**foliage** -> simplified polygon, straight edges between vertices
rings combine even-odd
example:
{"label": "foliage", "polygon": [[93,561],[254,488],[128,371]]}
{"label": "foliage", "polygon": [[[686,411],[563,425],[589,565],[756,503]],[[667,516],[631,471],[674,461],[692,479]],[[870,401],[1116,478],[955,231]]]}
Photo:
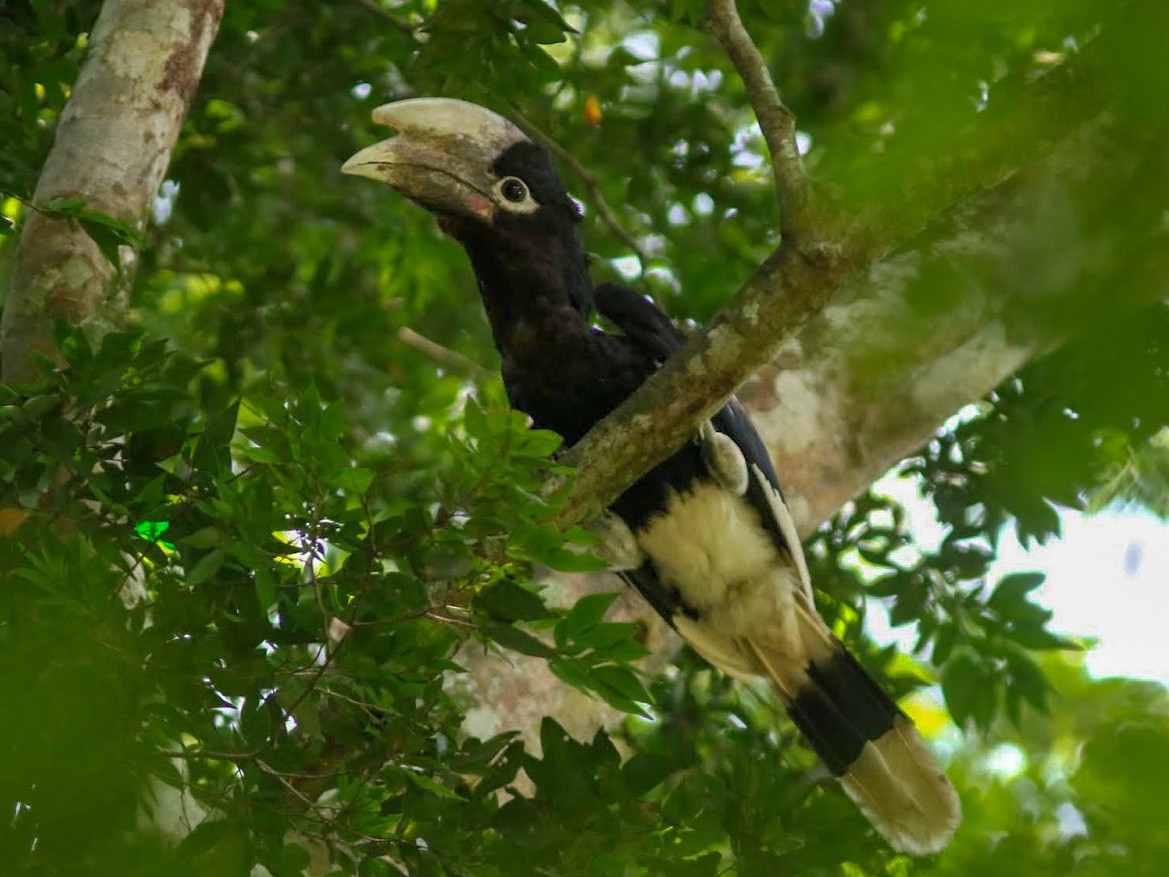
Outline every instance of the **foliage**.
{"label": "foliage", "polygon": [[[1093,317],[1093,333],[1023,370],[903,464],[933,503],[949,535],[935,552],[916,545],[896,504],[870,494],[849,505],[808,543],[826,617],[869,666],[884,675],[946,748],[969,815],[951,850],[915,863],[884,849],[760,690],[730,683],[686,653],[653,680],[636,671],[644,630],[603,619],[612,598],[597,594],[563,610],[545,602],[539,569],[595,569],[583,531],[561,536],[547,523],[557,502],[539,497],[557,441],[509,413],[497,382],[410,344],[419,333],[490,369],[495,357],[463,258],[425,214],[336,170],[355,149],[382,135],[368,124],[369,108],[406,94],[455,94],[524,116],[571,152],[648,257],[641,273],[628,243],[602,224],[594,192],[564,169],[586,210],[585,234],[598,278],[631,274],[679,317],[705,320],[774,247],[778,216],[743,89],[700,24],[703,2],[396,1],[231,3],[142,242],[75,200],[43,207],[73,215],[108,244],[141,243],[131,328],[98,339],[62,334],[69,368],[0,392],[1,676],[0,858],[6,873],[53,874],[298,874],[326,846],[339,873],[440,875],[890,875],[1159,873],[1167,842],[1152,800],[1169,754],[1169,701],[1159,687],[1088,680],[1028,595],[1040,581],[1027,572],[987,582],[987,568],[1004,525],[1040,541],[1058,532],[1058,507],[1085,505],[1099,491],[1163,508],[1166,481],[1153,464],[1137,488],[1120,476],[1169,422],[1164,308]],[[741,2],[744,14],[812,145],[807,162],[850,211],[879,227],[912,228],[962,180],[992,176],[1018,154],[1098,110],[1086,97],[1108,90],[1135,154],[1165,126],[1156,49],[1167,19],[1159,4],[1019,4]],[[0,185],[5,213],[19,225],[99,6],[82,0],[23,0],[0,8]],[[549,719],[535,748],[511,733],[480,741],[460,729],[469,706],[448,684],[467,645],[543,657],[562,680],[629,713],[622,727],[577,741]],[[1109,304],[1136,297],[1142,275],[1119,242],[1150,236],[1144,205],[1164,194],[1154,186],[1127,211],[1086,198],[1068,207],[1092,268],[1083,292],[1110,291]],[[1086,100],[1005,127],[995,110],[1034,83],[1076,76]],[[920,636],[913,660],[874,645],[863,632],[864,605],[875,598]],[[962,279],[939,275],[929,298],[910,302],[916,319],[962,288]],[[922,692],[935,680],[964,739]],[[0,237],[0,278],[10,271],[14,237]],[[1007,283],[1053,283],[1023,265]],[[1020,753],[1023,767],[1004,773],[1002,753]]]}

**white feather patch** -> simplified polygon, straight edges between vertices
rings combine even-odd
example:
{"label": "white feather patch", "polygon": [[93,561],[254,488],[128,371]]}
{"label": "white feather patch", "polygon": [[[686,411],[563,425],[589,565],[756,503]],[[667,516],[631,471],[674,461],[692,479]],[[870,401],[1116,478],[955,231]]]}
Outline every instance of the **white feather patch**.
{"label": "white feather patch", "polygon": [[678,588],[686,602],[701,613],[723,606],[731,586],[757,581],[765,592],[760,595],[770,602],[783,597],[774,586],[772,570],[783,561],[772,541],[760,524],[755,513],[744,499],[713,483],[698,483],[692,491],[672,494],[665,513],[654,517],[637,535],[640,545],[649,556],[664,583]]}
{"label": "white feather patch", "polygon": [[771,675],[746,644],[759,642],[773,660],[780,663],[787,686],[796,685],[808,656],[794,598],[801,588],[798,574],[762,526],[757,514],[745,499],[714,483],[700,483],[689,493],[672,495],[665,514],[653,518],[637,535],[642,548],[650,558],[664,584],[677,588],[685,603],[699,611],[698,622],[680,614],[673,619],[680,634],[710,663],[733,676]]}
{"label": "white feather patch", "polygon": [[906,719],[897,718],[893,728],[877,740],[867,744],[841,780],[842,786],[883,837],[897,850],[918,855],[936,852],[947,844],[961,820],[961,804],[956,792],[914,728]]}

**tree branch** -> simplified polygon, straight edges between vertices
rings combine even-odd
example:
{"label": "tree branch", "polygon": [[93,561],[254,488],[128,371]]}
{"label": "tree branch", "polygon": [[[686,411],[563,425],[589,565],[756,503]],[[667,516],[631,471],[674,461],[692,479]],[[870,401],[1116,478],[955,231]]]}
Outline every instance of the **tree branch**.
{"label": "tree branch", "polygon": [[[920,233],[879,258],[813,261],[785,244],[751,278],[729,306],[621,406],[565,454],[561,461],[578,467],[558,523],[565,525],[606,508],[629,483],[681,446],[745,379],[778,358],[762,408],[783,412],[783,422],[768,414],[758,420],[782,448],[798,450],[790,464],[782,452],[777,468],[786,483],[803,479],[808,502],[794,511],[804,533],[927,438],[941,421],[964,403],[977,398],[1040,351],[1050,348],[1074,328],[1066,321],[1052,323],[1110,288],[1108,308],[1124,308],[1115,291],[1134,288],[1149,296],[1164,293],[1165,246],[1145,242],[1131,260],[1117,259],[1114,271],[1130,263],[1146,271],[1139,283],[1119,283],[1119,274],[1102,275],[1092,252],[1126,252],[1128,226],[1113,223],[1085,228],[1067,220],[1067,204],[1094,203],[1106,192],[1133,217],[1148,216],[1145,228],[1157,228],[1159,188],[1147,184],[1169,170],[1169,160],[1154,153],[1155,143],[1131,143],[1131,133],[1110,127],[1115,117],[1104,108],[1097,117],[1067,132],[1058,146],[1036,141],[1039,158],[998,185],[967,195]],[[1038,300],[1035,274],[1016,267],[1033,263],[1037,250],[1061,254],[1060,285]],[[798,374],[793,366],[811,364],[812,373]],[[920,312],[910,303],[928,302]]]}
{"label": "tree branch", "polygon": [[[55,140],[37,184],[32,202],[41,208],[58,198],[82,198],[89,209],[111,216],[142,232],[149,207],[161,182],[184,117],[198,85],[206,55],[223,13],[223,0],[176,0],[166,3],[142,3],[135,0],[106,0],[94,27],[84,65],[60,119]],[[97,245],[77,222],[34,211],[26,219],[16,253],[12,285],[0,326],[3,381],[18,382],[35,377],[34,354],[56,355],[51,320],[58,317],[73,323],[118,323],[136,259],[130,248],[121,247],[119,271],[102,254]]]}
{"label": "tree branch", "polygon": [[841,270],[815,266],[801,258],[791,246],[783,245],[748,281],[730,306],[723,310],[629,398],[562,456],[561,463],[579,468],[572,478],[570,499],[557,518],[561,527],[593,515],[609,505],[627,485],[683,445],[702,423],[723,406],[741,382],[772,360],[789,337],[821,308],[843,279]]}
{"label": "tree branch", "polygon": [[513,104],[510,112],[514,120],[523,131],[546,148],[561,164],[569,168],[584,186],[588,200],[597,211],[599,217],[612,234],[632,250],[639,263],[640,273],[644,274],[647,257],[642,247],[633,235],[623,226],[605,200],[601,192],[597,178],[574,157],[541,129],[525,117]]}
{"label": "tree branch", "polygon": [[443,365],[482,378],[489,378],[493,376],[491,372],[470,358],[456,351],[450,349],[416,332],[410,328],[403,326],[398,331],[399,340],[411,347],[421,352]]}
{"label": "tree branch", "polygon": [[742,79],[771,156],[771,165],[781,211],[781,231],[785,239],[801,238],[810,231],[808,213],[810,197],[810,183],[799,153],[796,135],[796,116],[783,102],[774,84],[764,60],[743,24],[737,10],[735,0],[711,0],[706,14],[708,28],[727,54]]}

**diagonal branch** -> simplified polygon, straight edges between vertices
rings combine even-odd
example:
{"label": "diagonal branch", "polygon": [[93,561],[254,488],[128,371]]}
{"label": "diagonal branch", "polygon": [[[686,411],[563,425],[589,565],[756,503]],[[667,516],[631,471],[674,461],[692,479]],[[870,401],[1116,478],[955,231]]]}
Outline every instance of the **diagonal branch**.
{"label": "diagonal branch", "polygon": [[796,135],[796,117],[779,96],[764,60],[743,24],[736,8],[735,0],[711,0],[707,12],[707,25],[732,62],[742,79],[771,156],[771,165],[781,211],[781,230],[785,239],[802,238],[809,230],[810,183],[799,153]]}
{"label": "diagonal branch", "polygon": [[428,356],[440,364],[482,379],[493,377],[493,373],[465,355],[442,345],[406,326],[401,326],[397,334],[400,341]]}
{"label": "diagonal branch", "polygon": [[[563,456],[561,462],[578,468],[557,522],[564,526],[606,508],[631,482],[682,445],[746,379],[778,356],[819,361],[820,379],[788,372],[789,381],[772,380],[789,418],[778,428],[800,452],[789,456],[814,462],[817,472],[796,471],[794,480],[816,493],[797,517],[804,525],[833,510],[923,441],[957,407],[982,395],[1026,361],[1086,326],[1069,321],[1078,307],[1107,298],[1110,311],[1136,307],[1165,292],[1169,257],[1148,244],[1105,268],[1087,255],[1092,252],[1128,253],[1127,226],[1105,223],[1083,228],[1066,222],[1066,206],[1104,197],[1123,203],[1139,227],[1155,227],[1161,189],[1148,184],[1169,174],[1169,162],[1153,144],[1136,142],[1107,110],[1064,132],[1060,142],[1036,141],[1036,157],[1000,182],[965,194],[920,233],[902,239],[886,253],[855,256],[853,260],[817,260],[784,244],[764,263],[727,308],[628,399]],[[1040,252],[1061,255],[1061,286],[1037,301],[1032,273],[1011,269]],[[1126,276],[1126,264],[1142,268],[1140,280]],[[1020,319],[1045,303],[1044,317]],[[864,469],[863,485],[844,476]],[[915,311],[912,302],[931,301],[927,311]]]}

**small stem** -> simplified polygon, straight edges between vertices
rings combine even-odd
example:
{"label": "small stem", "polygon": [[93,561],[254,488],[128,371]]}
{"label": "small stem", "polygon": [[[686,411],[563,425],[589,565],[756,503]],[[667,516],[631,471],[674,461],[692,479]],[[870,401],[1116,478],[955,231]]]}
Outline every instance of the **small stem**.
{"label": "small stem", "polygon": [[762,56],[743,24],[736,7],[735,0],[710,0],[707,15],[708,28],[727,54],[742,79],[771,156],[771,165],[781,211],[781,231],[786,239],[799,238],[807,231],[810,184],[799,153],[796,135],[796,117],[781,99]]}
{"label": "small stem", "polygon": [[316,688],[345,644],[343,639],[333,650],[328,650],[326,644],[321,644],[317,654],[318,659],[322,652],[326,652],[325,659],[314,672],[305,688],[284,711],[287,716],[295,720],[295,712],[304,701]]}
{"label": "small stem", "polygon": [[10,198],[15,200],[25,207],[39,213],[47,213],[44,209],[38,206],[27,199],[14,192],[0,188],[0,197],[6,198]]}
{"label": "small stem", "polygon": [[468,357],[444,346],[424,336],[408,327],[401,327],[398,332],[399,340],[430,357],[441,364],[473,375],[480,378],[489,378],[493,376],[491,372]]}
{"label": "small stem", "polygon": [[232,752],[209,750],[157,750],[154,754],[161,757],[188,760],[215,760],[235,763],[250,762],[256,759],[259,751],[247,752]]}

